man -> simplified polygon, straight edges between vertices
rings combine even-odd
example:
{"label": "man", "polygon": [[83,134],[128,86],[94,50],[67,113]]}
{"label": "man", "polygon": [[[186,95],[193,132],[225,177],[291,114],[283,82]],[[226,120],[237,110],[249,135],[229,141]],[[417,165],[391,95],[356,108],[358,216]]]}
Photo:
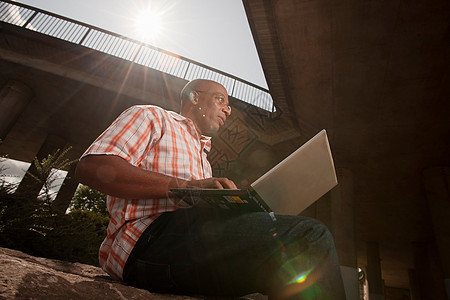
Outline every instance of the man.
{"label": "man", "polygon": [[306,295],[310,293],[332,299],[344,299],[339,269],[331,235],[322,223],[304,217],[271,215],[262,212],[242,214],[218,208],[203,207],[201,203],[191,206],[170,194],[170,188],[237,188],[229,178],[214,178],[206,155],[211,146],[210,136],[219,130],[231,113],[227,91],[223,86],[213,81],[198,79],[188,83],[181,92],[181,115],[155,106],[134,106],[123,112],[101,136],[92,144],[82,157],[77,167],[76,177],[79,181],[107,194],[107,204],[111,217],[107,235],[100,248],[99,254],[100,266],[113,277],[149,291],[217,296],[236,296],[257,292],[285,298],[297,295]]}

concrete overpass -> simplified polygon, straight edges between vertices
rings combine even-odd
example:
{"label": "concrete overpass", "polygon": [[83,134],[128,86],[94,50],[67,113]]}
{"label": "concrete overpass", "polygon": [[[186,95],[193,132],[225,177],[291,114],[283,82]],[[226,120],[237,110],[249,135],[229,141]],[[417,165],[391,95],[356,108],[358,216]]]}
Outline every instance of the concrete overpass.
{"label": "concrete overpass", "polygon": [[[14,2],[0,1],[0,108],[0,134],[4,142],[0,147],[0,153],[26,162],[69,144],[73,149],[71,155],[75,159],[121,111],[134,104],[153,104],[177,111],[179,90],[188,80],[197,77],[206,77],[223,82],[232,97],[233,117],[215,138],[210,158],[217,176],[228,176],[243,187],[286,156],[323,127],[328,130],[340,184],[303,213],[323,220],[333,231],[346,280],[349,299],[358,299],[357,265],[362,268],[369,279],[371,299],[445,299],[445,282],[450,285],[450,232],[449,167],[450,163],[449,80],[449,4],[445,1],[416,1],[411,5],[401,0],[386,3],[347,1],[340,3],[321,1],[287,1],[243,0],[276,109],[255,100],[267,98],[260,89],[238,79],[202,65],[150,47],[142,53],[138,43],[99,29],[25,6],[19,9],[21,18],[13,17],[10,8]],[[58,198],[66,204],[77,184],[68,178]],[[142,54],[152,50],[162,53],[153,65]],[[240,85],[255,88],[259,92],[235,92]],[[194,66],[191,73],[181,60]]]}

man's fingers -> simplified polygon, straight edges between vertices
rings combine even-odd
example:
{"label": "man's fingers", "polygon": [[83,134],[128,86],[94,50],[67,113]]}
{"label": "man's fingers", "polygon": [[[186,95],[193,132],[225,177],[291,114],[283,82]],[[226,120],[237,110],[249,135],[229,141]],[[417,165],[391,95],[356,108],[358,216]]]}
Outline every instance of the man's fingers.
{"label": "man's fingers", "polygon": [[219,178],[217,179],[213,179],[213,187],[217,189],[224,189],[224,185],[223,187],[222,182]]}
{"label": "man's fingers", "polygon": [[196,180],[188,182],[187,187],[194,188],[202,188],[229,189],[237,189],[236,184],[235,186],[234,182],[227,178],[223,177],[224,178],[211,178],[200,180]]}
{"label": "man's fingers", "polygon": [[219,181],[222,187],[220,188],[233,189],[237,189],[236,184],[235,186],[234,182],[227,178],[218,178]]}

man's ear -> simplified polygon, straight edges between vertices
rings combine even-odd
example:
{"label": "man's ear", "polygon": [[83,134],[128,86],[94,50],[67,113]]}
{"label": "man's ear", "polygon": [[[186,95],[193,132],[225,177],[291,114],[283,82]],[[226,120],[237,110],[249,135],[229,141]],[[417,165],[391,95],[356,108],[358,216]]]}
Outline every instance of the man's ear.
{"label": "man's ear", "polygon": [[195,104],[193,105],[197,104],[198,100],[197,97],[198,97],[196,92],[195,91],[191,91],[189,95],[189,100],[190,98],[191,103]]}

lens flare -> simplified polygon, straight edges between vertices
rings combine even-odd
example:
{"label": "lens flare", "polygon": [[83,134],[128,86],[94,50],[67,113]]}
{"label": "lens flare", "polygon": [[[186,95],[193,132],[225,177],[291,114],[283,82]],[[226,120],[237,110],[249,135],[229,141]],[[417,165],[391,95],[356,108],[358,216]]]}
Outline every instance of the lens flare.
{"label": "lens flare", "polygon": [[161,14],[151,8],[147,8],[140,13],[135,19],[135,29],[138,35],[139,35],[139,39],[145,42],[152,41],[158,37],[161,32],[162,24],[162,18]]}
{"label": "lens flare", "polygon": [[302,283],[306,281],[307,275],[308,274],[302,274],[298,276],[297,277],[295,280],[296,283]]}
{"label": "lens flare", "polygon": [[295,283],[300,284],[305,282],[308,276],[312,269],[310,269],[306,271],[299,274],[291,280],[288,284],[293,284]]}

